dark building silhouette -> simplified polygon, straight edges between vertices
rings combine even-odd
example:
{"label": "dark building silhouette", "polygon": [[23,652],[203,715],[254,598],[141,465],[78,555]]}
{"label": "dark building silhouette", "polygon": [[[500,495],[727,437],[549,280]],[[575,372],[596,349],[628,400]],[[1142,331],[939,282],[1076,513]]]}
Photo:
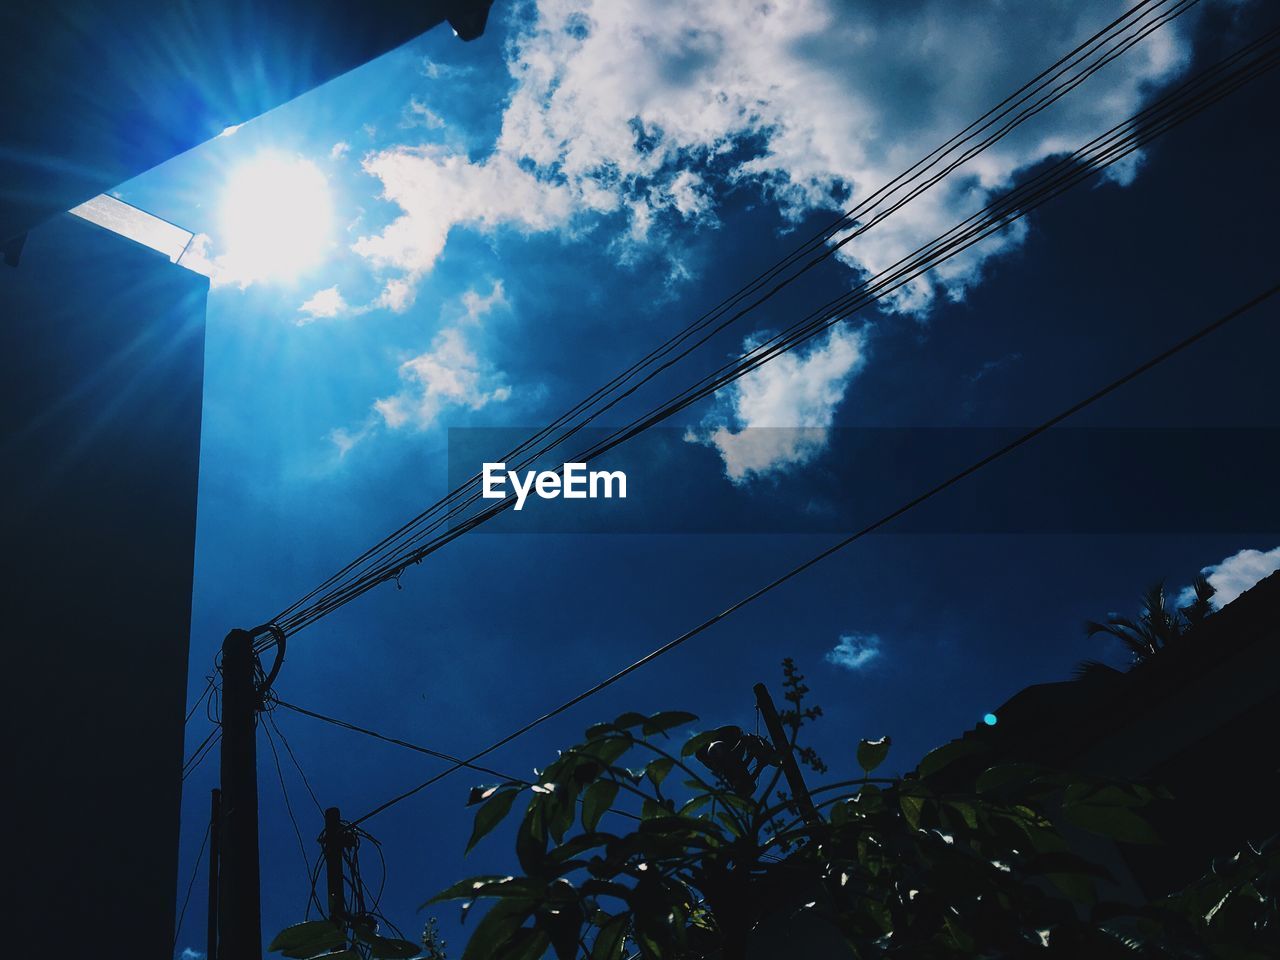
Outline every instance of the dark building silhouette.
{"label": "dark building silhouette", "polygon": [[6,956],[32,956],[63,951],[146,960],[173,956],[178,830],[202,393],[204,318],[208,281],[152,249],[63,212],[446,21],[465,40],[481,34],[491,0],[18,0],[0,4],[0,333],[6,663],[4,697],[10,748],[6,757]]}
{"label": "dark building silhouette", "polygon": [[1030,761],[1065,770],[1150,781],[1168,788],[1174,797],[1144,811],[1163,841],[1160,845],[1113,845],[1081,835],[1079,851],[1107,864],[1120,882],[1110,893],[1120,898],[1151,899],[1179,890],[1208,871],[1212,859],[1232,855],[1249,843],[1257,844],[1280,832],[1280,741],[1274,735],[1280,715],[1280,574],[1275,572],[1188,632],[1179,643],[1124,672],[1091,672],[1080,680],[1036,685],[1022,690],[996,711],[998,724],[965,734],[993,746],[997,756],[984,754],[980,762]]}
{"label": "dark building silhouette", "polygon": [[6,641],[3,700],[12,751],[6,761],[7,912],[22,921],[6,937],[6,950],[20,957],[46,952],[52,935],[72,949],[109,956],[164,957],[171,953],[202,394],[204,321],[208,280],[139,245],[65,213],[31,232],[17,268],[0,266],[0,350],[3,361],[3,522]]}

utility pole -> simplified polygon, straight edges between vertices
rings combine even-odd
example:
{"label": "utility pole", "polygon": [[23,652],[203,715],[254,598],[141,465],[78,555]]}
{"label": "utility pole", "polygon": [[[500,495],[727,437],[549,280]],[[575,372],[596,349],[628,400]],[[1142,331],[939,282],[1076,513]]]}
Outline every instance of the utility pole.
{"label": "utility pole", "polygon": [[342,822],[339,808],[331,807],[324,810],[325,824],[322,841],[327,880],[327,908],[329,919],[340,924],[345,918],[344,877],[343,849],[346,844],[347,831]]}
{"label": "utility pole", "polygon": [[213,788],[211,795],[210,844],[208,887],[207,931],[207,960],[218,960],[218,921],[219,873],[221,841],[221,789]]}
{"label": "utility pole", "polygon": [[758,682],[753,689],[757,704],[791,791],[796,806],[806,822],[812,824],[821,820],[814,806],[810,794],[801,774],[790,743],[787,738],[774,704],[766,686]]}
{"label": "utility pole", "polygon": [[224,640],[222,656],[222,734],[221,757],[222,821],[218,932],[219,960],[262,960],[256,745],[256,723],[260,703],[255,678],[256,659],[253,634],[239,629],[231,631]]}

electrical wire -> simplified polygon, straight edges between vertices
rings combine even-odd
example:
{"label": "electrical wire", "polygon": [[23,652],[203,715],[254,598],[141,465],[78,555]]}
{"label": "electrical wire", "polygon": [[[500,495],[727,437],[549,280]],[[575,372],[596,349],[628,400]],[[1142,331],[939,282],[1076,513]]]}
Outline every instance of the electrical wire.
{"label": "electrical wire", "polygon": [[[266,712],[267,721],[280,739],[296,769],[316,809],[323,817],[324,809],[310,783],[302,767],[296,757],[284,733],[280,728],[271,712]],[[273,695],[272,699],[275,704],[280,702]]]}
{"label": "electrical wire", "polygon": [[188,906],[210,836],[212,827],[212,821],[206,827],[206,831],[197,855],[179,914],[175,928],[172,952],[176,953]]}
{"label": "electrical wire", "polygon": [[201,695],[192,705],[185,717],[184,724],[189,723],[192,718],[200,706],[211,693],[214,688],[214,678],[211,676],[207,678],[207,683]]}
{"label": "electrical wire", "polygon": [[1280,284],[1274,284],[1266,290],[1099,389],[1001,447],[852,534],[840,540],[672,640],[655,649],[626,667],[444,771],[381,804],[351,823],[359,825],[428,787],[466,765],[472,764],[566,711],[601,692],[631,674],[668,653],[831,556],[865,537],[1027,443],[1215,332],[1280,292]]}
{"label": "electrical wire", "polygon": [[[310,878],[313,873],[311,861],[307,854],[305,844],[296,818],[294,814],[283,774],[282,767],[269,724],[265,723],[261,726],[271,750],[281,789],[286,811],[293,828],[304,867],[304,876]],[[309,898],[316,898],[314,884],[310,889]],[[317,907],[320,902],[316,899]]]}
{"label": "electrical wire", "polygon": [[[463,760],[449,754],[397,738],[390,737],[373,730],[342,720],[321,714],[281,700],[276,696],[275,705],[321,721],[409,750],[448,762],[454,765],[450,771],[464,768],[496,777],[505,782],[528,786],[533,786],[532,781]],[[627,811],[609,808],[610,812],[631,819],[641,819]]]}
{"label": "electrical wire", "polygon": [[220,726],[215,726],[184,764],[181,778],[183,782],[196,770],[220,740],[222,731]]}
{"label": "electrical wire", "polygon": [[[508,462],[602,397],[613,392],[639,372],[668,354],[685,340],[714,322],[723,321],[715,332],[745,315],[888,215],[1000,139],[1019,124],[1034,116],[1156,29],[1190,9],[1199,0],[1181,0],[1170,5],[1145,0],[1131,8],[920,161],[863,200],[780,262],[685,328],[506,456]],[[354,573],[399,547],[414,528],[474,487],[480,478],[476,476],[398,529],[273,619],[293,633],[341,604],[322,601],[312,604],[311,615],[298,613],[306,604]],[[915,182],[957,148],[1005,119],[1005,124],[902,197],[894,197],[898,190]],[[744,309],[721,321],[724,315],[794,265],[820,250],[819,254]],[[578,421],[550,445],[561,443],[601,413],[605,407]],[[857,225],[857,219],[890,198],[896,201],[869,223]],[[853,224],[858,227],[835,244],[825,246],[828,241]],[[395,576],[380,568],[376,584]],[[646,382],[671,363],[667,363],[640,382]],[[550,449],[546,445],[525,462]],[[352,598],[341,591],[343,604]],[[1062,80],[1071,68],[1078,72]]]}
{"label": "electrical wire", "polygon": [[308,717],[406,749],[498,778],[504,781],[529,785],[529,781],[482,766],[468,763],[452,755],[407,741],[385,735],[371,729],[313,711],[282,700],[277,695],[274,699],[276,705]]}
{"label": "electrical wire", "polygon": [[[997,199],[955,227],[852,290],[817,309],[781,333],[752,347],[748,352],[574,458],[575,462],[584,462],[598,456],[733,382],[784,352],[789,351],[865,307],[893,293],[935,267],[1028,214],[1033,209],[1125,157],[1277,65],[1275,41],[1280,32],[1274,30],[1180,86],[1148,108],[1092,140],[1083,147]],[[291,634],[387,580],[396,579],[411,565],[511,506],[515,499],[509,497],[454,526],[406,554],[393,557],[332,592],[328,597],[284,620],[281,626]],[[426,531],[439,527],[452,516],[452,512]]]}

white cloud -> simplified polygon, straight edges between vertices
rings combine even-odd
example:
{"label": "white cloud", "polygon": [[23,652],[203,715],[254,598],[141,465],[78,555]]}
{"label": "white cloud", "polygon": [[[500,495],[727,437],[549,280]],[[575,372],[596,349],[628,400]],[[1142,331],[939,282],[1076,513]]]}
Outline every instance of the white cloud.
{"label": "white cloud", "polygon": [[408,127],[422,127],[429,130],[439,129],[445,127],[445,121],[424,102],[416,97],[413,97],[405,110],[404,120],[402,125]]}
{"label": "white cloud", "polygon": [[187,947],[179,955],[178,960],[202,960],[206,957],[206,953]]}
{"label": "white cloud", "polygon": [[840,636],[835,647],[825,655],[826,662],[854,671],[863,669],[882,656],[880,636],[873,634],[852,633]]}
{"label": "white cloud", "polygon": [[[746,5],[734,0],[537,0],[532,18],[508,43],[508,66],[515,83],[494,150],[486,160],[397,148],[372,157],[365,168],[406,213],[380,235],[363,239],[356,249],[381,268],[395,267],[413,279],[431,268],[454,224],[545,230],[565,226],[576,214],[620,212],[628,220],[625,239],[633,245],[663,239],[666,222],[714,223],[715,203],[708,181],[716,179],[762,188],[790,216],[842,206],[836,196],[864,196],[941,143],[1126,7],[1126,0],[1024,0],[1027,12],[932,0],[908,5],[791,0]],[[1138,109],[1150,82],[1168,78],[1185,60],[1187,47],[1179,23],[1156,31],[1062,101],[877,227],[871,240],[853,242],[839,254],[855,268],[880,271],[977,208],[993,190],[1006,186],[1018,171],[1075,146]],[[933,273],[947,297],[962,298],[987,258],[1022,241],[1022,224],[944,264]],[[932,283],[920,280],[895,295],[898,310],[927,312],[934,295]],[[1116,175],[1120,183],[1136,175],[1136,159]]]}
{"label": "white cloud", "polygon": [[[363,166],[401,213],[384,229],[360,238],[353,248],[384,278],[381,305],[405,310],[421,277],[434,267],[453,229],[587,232],[610,216],[623,222],[607,248],[625,265],[644,251],[660,251],[671,263],[670,279],[689,275],[672,240],[675,226],[716,226],[720,199],[731,187],[759,191],[793,221],[810,212],[844,209],[915,163],[1129,6],[1129,0],[1023,0],[1005,5],[961,4],[939,0],[900,4],[827,0],[773,0],[748,5],[735,0],[535,0],[506,46],[512,88],[493,150],[480,157],[443,146],[398,146],[368,155]],[[1155,83],[1171,78],[1186,62],[1189,49],[1182,21],[1158,29],[1071,93],[840,251],[841,260],[860,273],[879,272],[980,208],[994,192],[1008,187],[1019,172],[1080,145],[1139,109]],[[884,306],[919,318],[927,315],[937,296],[961,300],[991,257],[1020,245],[1028,227],[1021,221],[895,292]],[[824,445],[829,414],[780,425],[806,428],[773,442],[731,426],[719,436],[731,477],[806,461]],[[818,408],[834,409],[850,376],[832,376]],[[1110,178],[1123,185],[1139,173],[1137,155]],[[442,65],[423,62],[426,77],[441,77]],[[756,396],[749,391],[731,396],[731,408]]]}
{"label": "white cloud", "polygon": [[[449,154],[440,148],[402,146],[368,156],[363,163],[365,171],[381,180],[383,198],[398,205],[403,212],[377,235],[361,237],[352,248],[379,269],[399,271],[390,282],[413,286],[430,269],[443,251],[449,232],[458,224],[489,230],[504,225],[527,231],[544,231],[567,223],[572,207],[567,188],[542,182],[509,158],[497,155],[482,163],[472,163],[465,157]],[[411,291],[405,291],[398,300],[411,302]]]}
{"label": "white cloud", "polygon": [[495,280],[488,294],[482,295],[472,289],[465,292],[461,299],[465,320],[475,323],[496,308],[509,306],[505,296],[505,291],[501,280]]}
{"label": "white cloud", "polygon": [[405,386],[399,393],[375,401],[374,408],[388,428],[395,429],[407,426],[424,429],[432,425],[445,408],[451,406],[479,410],[491,403],[508,400],[512,391],[496,372],[487,369],[467,342],[461,330],[455,327],[440,332],[434,339],[430,349],[402,363],[399,372]]}
{"label": "white cloud", "polygon": [[336,428],[329,432],[329,440],[337,447],[340,458],[344,458],[352,449],[369,436],[376,426],[376,420],[372,417],[357,429]]}
{"label": "white cloud", "polygon": [[344,299],[337,285],[317,292],[299,307],[299,312],[305,315],[296,321],[298,325],[304,325],[319,319],[333,318],[350,312],[351,308]]}
{"label": "white cloud", "polygon": [[[486,294],[470,288],[441,311],[442,326],[427,350],[401,361],[397,370],[402,387],[396,392],[375,400],[366,419],[359,426],[335,428],[327,436],[341,459],[381,428],[396,430],[408,428],[423,430],[435,424],[442,415],[452,410],[477,410],[509,400],[513,392],[503,374],[481,356],[475,342],[481,320],[495,310],[510,308],[501,280],[495,280]],[[351,309],[352,313],[368,312],[377,303]]]}
{"label": "white cloud", "polygon": [[335,143],[332,147],[329,154],[330,158],[334,160],[339,159],[348,153],[351,147],[349,142],[342,140]]}
{"label": "white cloud", "polygon": [[[685,439],[716,447],[724,463],[726,475],[736,483],[806,464],[825,449],[836,410],[849,383],[865,363],[865,334],[841,324],[807,348],[781,354],[718,392],[716,406],[697,430],[689,430]],[[761,340],[748,337],[743,349],[752,349]]]}
{"label": "white cloud", "polygon": [[[1268,550],[1244,549],[1216,564],[1205,567],[1201,572],[1215,589],[1212,604],[1219,609],[1234,600],[1261,580],[1280,569],[1280,546]],[[1194,591],[1189,586],[1181,592],[1178,603],[1183,606],[1194,599]]]}

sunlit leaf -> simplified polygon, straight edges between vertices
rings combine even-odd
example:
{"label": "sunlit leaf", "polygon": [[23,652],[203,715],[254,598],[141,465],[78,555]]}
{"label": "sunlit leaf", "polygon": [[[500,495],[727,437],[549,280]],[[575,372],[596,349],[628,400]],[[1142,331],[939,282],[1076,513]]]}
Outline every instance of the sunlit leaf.
{"label": "sunlit leaf", "polygon": [[651,762],[645,769],[645,774],[655,787],[659,787],[674,766],[674,760],[667,758],[658,758]]}
{"label": "sunlit leaf", "polygon": [[465,851],[470,852],[477,842],[494,829],[508,814],[519,791],[512,789],[494,793],[477,812],[472,832]]}
{"label": "sunlit leaf", "polygon": [[644,736],[652,736],[685,724],[695,722],[698,718],[694,714],[682,711],[667,711],[653,714],[643,725],[642,732]]}
{"label": "sunlit leaf", "polygon": [[891,745],[891,739],[888,735],[875,740],[868,740],[864,739],[859,742],[857,749],[857,761],[866,774],[869,774],[881,765],[888,753]]}

